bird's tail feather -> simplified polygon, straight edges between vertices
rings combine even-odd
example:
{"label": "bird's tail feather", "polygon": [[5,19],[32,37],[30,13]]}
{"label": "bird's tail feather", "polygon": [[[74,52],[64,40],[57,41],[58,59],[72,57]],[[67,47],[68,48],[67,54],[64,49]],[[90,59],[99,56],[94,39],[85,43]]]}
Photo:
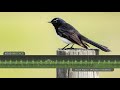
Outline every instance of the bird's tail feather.
{"label": "bird's tail feather", "polygon": [[87,38],[83,36],[82,39],[84,41],[90,44],[91,44],[96,47],[106,52],[110,52],[110,49],[109,51],[108,47],[101,45]]}

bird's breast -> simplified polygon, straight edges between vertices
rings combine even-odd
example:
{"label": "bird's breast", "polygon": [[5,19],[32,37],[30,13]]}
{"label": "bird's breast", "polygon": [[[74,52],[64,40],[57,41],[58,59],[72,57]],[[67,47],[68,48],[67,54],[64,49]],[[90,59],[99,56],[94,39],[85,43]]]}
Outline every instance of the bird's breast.
{"label": "bird's breast", "polygon": [[71,44],[72,42],[67,39],[62,37],[58,35],[57,35],[63,42],[67,44]]}

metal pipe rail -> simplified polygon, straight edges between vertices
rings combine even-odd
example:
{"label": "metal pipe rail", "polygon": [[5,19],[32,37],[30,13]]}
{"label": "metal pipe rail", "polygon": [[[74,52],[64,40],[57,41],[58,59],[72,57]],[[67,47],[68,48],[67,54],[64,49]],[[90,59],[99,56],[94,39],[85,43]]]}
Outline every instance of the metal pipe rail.
{"label": "metal pipe rail", "polygon": [[62,55],[64,56],[60,55],[0,55],[0,68],[120,68],[120,55]]}

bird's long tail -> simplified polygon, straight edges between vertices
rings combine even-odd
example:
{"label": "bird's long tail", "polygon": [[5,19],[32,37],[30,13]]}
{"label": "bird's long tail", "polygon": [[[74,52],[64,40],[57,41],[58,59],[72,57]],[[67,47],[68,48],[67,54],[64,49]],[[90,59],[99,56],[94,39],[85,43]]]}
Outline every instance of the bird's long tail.
{"label": "bird's long tail", "polygon": [[108,47],[101,45],[87,38],[83,36],[82,37],[81,36],[82,40],[90,44],[91,44],[96,47],[106,52],[110,52],[110,49],[109,51]]}

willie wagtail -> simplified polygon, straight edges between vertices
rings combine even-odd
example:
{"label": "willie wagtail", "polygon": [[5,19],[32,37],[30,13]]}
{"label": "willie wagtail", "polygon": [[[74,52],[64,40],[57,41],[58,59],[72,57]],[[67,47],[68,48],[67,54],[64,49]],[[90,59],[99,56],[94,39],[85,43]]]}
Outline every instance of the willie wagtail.
{"label": "willie wagtail", "polygon": [[64,19],[59,18],[55,18],[53,19],[48,23],[52,23],[52,24],[54,27],[58,36],[60,37],[62,41],[64,41],[67,45],[63,48],[61,49],[65,49],[68,45],[72,44],[71,49],[72,49],[74,44],[76,44],[84,48],[88,49],[89,45],[86,43],[88,43],[106,52],[107,52],[111,51],[105,46],[99,44],[87,38],[78,32],[74,27],[63,20]]}

